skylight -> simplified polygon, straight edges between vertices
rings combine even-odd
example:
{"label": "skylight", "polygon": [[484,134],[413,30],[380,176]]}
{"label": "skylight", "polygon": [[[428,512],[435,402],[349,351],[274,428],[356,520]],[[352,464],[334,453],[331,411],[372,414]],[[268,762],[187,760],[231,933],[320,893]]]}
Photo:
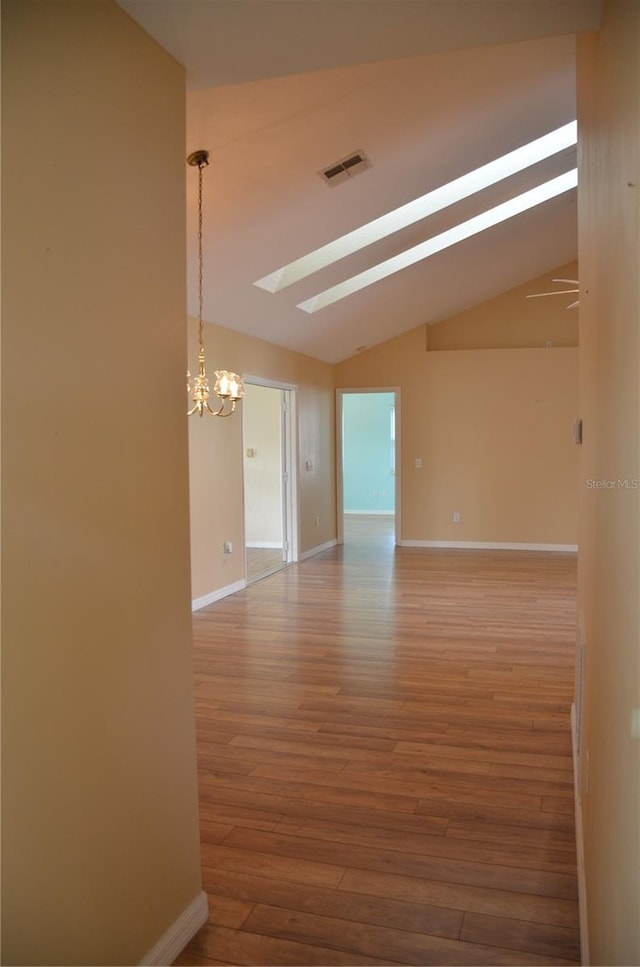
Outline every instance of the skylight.
{"label": "skylight", "polygon": [[314,313],[370,285],[480,232],[507,220],[577,186],[577,169],[573,169],[455,226],[450,229],[368,269],[298,304],[298,308],[310,313]]}
{"label": "skylight", "polygon": [[567,124],[408,203],[375,219],[258,280],[253,284],[273,293],[277,292],[363,248],[413,224],[572,146],[577,143],[577,122],[573,121]]}

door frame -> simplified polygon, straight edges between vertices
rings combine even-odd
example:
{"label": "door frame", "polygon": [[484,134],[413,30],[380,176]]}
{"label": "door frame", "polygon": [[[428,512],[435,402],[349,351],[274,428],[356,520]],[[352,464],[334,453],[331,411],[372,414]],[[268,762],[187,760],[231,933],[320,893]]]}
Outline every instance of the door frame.
{"label": "door frame", "polygon": [[394,475],[395,483],[394,489],[395,545],[400,544],[402,531],[401,524],[401,387],[369,387],[341,388],[336,390],[336,488],[337,510],[337,536],[338,544],[344,544],[344,528],[343,431],[343,400],[345,395],[362,394],[378,394],[385,393],[394,395],[395,419],[395,471]]}
{"label": "door frame", "polygon": [[[287,545],[285,565],[299,561],[299,520],[297,462],[297,385],[254,375],[243,374],[243,382],[286,392],[286,405],[282,414],[282,431],[281,464],[285,476],[283,490],[283,522]],[[243,542],[246,542],[246,531],[244,493],[244,471],[243,473]],[[242,433],[242,450],[244,467],[244,433]],[[247,575],[245,554],[245,581]]]}

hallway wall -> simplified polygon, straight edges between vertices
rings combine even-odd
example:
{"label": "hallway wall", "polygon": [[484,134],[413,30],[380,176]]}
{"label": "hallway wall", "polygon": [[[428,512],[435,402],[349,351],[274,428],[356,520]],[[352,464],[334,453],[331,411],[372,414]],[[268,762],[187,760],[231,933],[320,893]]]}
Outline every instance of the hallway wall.
{"label": "hallway wall", "polygon": [[[297,474],[300,529],[299,549],[302,554],[336,538],[335,435],[335,412],[333,367],[329,364],[216,325],[207,324],[205,336],[210,370],[222,365],[234,371],[297,386],[298,464],[292,471]],[[192,417],[189,422],[192,599],[198,599],[244,579],[244,555],[242,472],[242,422],[239,415],[226,419]],[[197,359],[197,321],[189,320],[189,360]],[[234,553],[226,558],[221,554],[224,541],[233,541]]]}
{"label": "hallway wall", "polygon": [[580,388],[584,435],[580,471],[580,522],[579,601],[582,617],[585,671],[581,760],[581,780],[589,931],[590,963],[615,965],[640,963],[640,752],[640,565],[640,293],[637,274],[640,263],[640,5],[634,0],[611,0],[605,4],[602,31],[578,39],[578,112],[580,141],[579,226],[581,294],[580,319],[581,363]]}
{"label": "hallway wall", "polygon": [[[577,413],[578,353],[577,348],[427,351],[425,327],[419,327],[336,366],[336,385],[347,388],[398,385],[401,389],[402,463],[402,541],[494,542],[575,545],[577,538],[577,491],[578,449],[571,441],[571,425]],[[459,524],[452,521],[455,511],[462,515]]]}
{"label": "hallway wall", "polygon": [[3,293],[3,518],[2,845],[3,963],[14,965],[137,964],[201,892],[200,877],[189,590],[187,452],[185,417],[184,70],[114,3],[89,0],[6,0],[2,3]]}

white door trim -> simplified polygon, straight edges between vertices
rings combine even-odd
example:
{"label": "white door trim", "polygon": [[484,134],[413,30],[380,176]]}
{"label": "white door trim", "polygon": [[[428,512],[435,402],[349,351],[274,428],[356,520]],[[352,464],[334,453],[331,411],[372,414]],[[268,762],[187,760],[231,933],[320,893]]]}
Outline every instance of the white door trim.
{"label": "white door trim", "polygon": [[[282,458],[283,470],[287,470],[286,490],[286,502],[283,511],[283,521],[287,544],[287,563],[293,563],[299,560],[299,521],[297,461],[297,385],[254,375],[243,374],[244,383],[280,390],[286,392],[287,408],[283,419]],[[244,472],[243,474],[243,545],[245,541],[246,528],[244,517]],[[244,456],[244,436],[242,442],[242,453]],[[246,564],[245,560],[245,582],[247,578]]]}
{"label": "white door trim", "polygon": [[401,388],[396,386],[390,387],[377,387],[340,388],[336,390],[336,477],[337,513],[337,535],[339,544],[344,544],[344,515],[343,508],[344,496],[343,473],[343,460],[342,456],[343,446],[342,426],[343,422],[343,399],[346,394],[370,394],[390,393],[394,394],[395,404],[395,484],[394,488],[395,498],[395,545],[401,544],[401,466]]}

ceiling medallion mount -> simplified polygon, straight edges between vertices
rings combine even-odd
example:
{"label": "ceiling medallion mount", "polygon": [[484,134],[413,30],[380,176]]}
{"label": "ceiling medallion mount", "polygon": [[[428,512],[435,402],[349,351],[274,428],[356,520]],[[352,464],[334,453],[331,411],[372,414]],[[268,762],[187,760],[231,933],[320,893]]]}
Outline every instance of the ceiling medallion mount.
{"label": "ceiling medallion mount", "polygon": [[209,152],[202,149],[192,152],[187,159],[187,163],[191,166],[206,167],[209,163]]}

